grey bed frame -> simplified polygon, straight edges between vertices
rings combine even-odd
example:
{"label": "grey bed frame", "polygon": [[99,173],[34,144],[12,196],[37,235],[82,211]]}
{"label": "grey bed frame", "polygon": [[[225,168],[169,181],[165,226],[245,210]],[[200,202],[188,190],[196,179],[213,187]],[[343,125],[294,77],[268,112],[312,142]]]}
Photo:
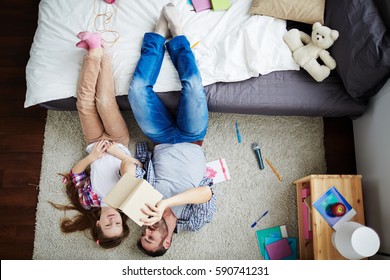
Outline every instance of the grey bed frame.
{"label": "grey bed frame", "polygon": [[[342,82],[335,72],[324,81],[320,83],[315,82],[303,69],[299,71],[283,71],[273,72],[267,75],[256,77],[245,81],[230,83],[217,83],[205,87],[208,103],[209,111],[214,112],[220,112],[244,114],[275,115],[316,116],[329,117],[337,117],[346,116],[355,118],[363,114],[366,107],[366,103],[361,103],[356,101],[349,96],[343,86]],[[40,105],[47,109],[58,110],[76,110],[76,98],[68,98],[42,103]],[[158,92],[159,97],[170,110],[174,111],[179,99],[180,92]],[[131,110],[126,96],[118,96],[117,101],[121,110]]]}

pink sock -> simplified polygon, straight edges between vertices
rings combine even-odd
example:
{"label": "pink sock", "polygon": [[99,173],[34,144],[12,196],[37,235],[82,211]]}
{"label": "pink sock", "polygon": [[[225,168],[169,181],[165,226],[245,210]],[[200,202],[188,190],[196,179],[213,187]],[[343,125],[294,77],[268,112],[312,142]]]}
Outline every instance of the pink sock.
{"label": "pink sock", "polygon": [[76,45],[77,47],[87,49],[85,50],[89,50],[89,46],[87,42],[83,40],[79,41]]}
{"label": "pink sock", "polygon": [[77,34],[77,37],[82,40],[75,46],[85,48],[85,44],[87,44],[89,48],[89,49],[93,49],[100,48],[101,46],[101,35],[98,33],[94,33],[86,31],[85,31]]}

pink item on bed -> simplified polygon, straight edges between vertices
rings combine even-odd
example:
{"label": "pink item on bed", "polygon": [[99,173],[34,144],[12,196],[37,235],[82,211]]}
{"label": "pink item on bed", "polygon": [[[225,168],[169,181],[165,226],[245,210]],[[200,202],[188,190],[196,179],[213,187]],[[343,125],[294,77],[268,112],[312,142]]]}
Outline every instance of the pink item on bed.
{"label": "pink item on bed", "polygon": [[101,46],[101,35],[98,33],[94,33],[86,31],[84,31],[79,33],[78,32],[77,37],[82,40],[75,45],[78,47],[79,47],[87,49],[93,49],[100,48]]}

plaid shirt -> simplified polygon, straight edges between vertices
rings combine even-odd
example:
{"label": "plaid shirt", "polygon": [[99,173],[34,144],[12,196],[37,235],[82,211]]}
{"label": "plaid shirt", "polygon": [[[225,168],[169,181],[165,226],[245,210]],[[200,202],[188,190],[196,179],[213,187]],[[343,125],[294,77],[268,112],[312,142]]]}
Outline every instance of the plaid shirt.
{"label": "plaid shirt", "polygon": [[71,171],[70,174],[71,177],[74,185],[77,189],[80,202],[84,209],[90,209],[93,207],[100,207],[101,199],[97,194],[93,191],[91,183],[90,178],[86,173],[85,171],[80,173],[76,173],[76,174]]}
{"label": "plaid shirt", "polygon": [[[176,228],[177,233],[184,230],[193,231],[197,231],[207,223],[211,222],[213,215],[216,211],[216,198],[213,189],[213,179],[204,177],[198,186],[210,186],[212,193],[212,198],[208,202],[200,204],[187,204],[182,213],[180,218],[178,217]],[[155,178],[155,174],[152,159],[152,152],[148,151],[148,146],[146,142],[138,142],[136,148],[135,158],[142,162],[146,171],[146,179],[152,186],[156,187]]]}
{"label": "plaid shirt", "polygon": [[[80,173],[75,174],[70,170],[70,175],[72,179],[74,185],[77,189],[80,202],[84,209],[90,210],[93,207],[101,207],[101,201],[102,199],[93,189],[90,178],[85,171]],[[145,172],[141,167],[136,164],[136,178],[144,178]]]}

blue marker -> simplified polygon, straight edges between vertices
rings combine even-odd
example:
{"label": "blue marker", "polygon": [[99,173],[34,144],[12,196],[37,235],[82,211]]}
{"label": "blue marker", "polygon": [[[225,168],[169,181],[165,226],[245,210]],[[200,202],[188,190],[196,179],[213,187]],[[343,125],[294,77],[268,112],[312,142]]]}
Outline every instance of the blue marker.
{"label": "blue marker", "polygon": [[251,228],[254,228],[261,219],[268,214],[268,211],[266,211],[262,216],[251,225]]}
{"label": "blue marker", "polygon": [[237,136],[238,142],[239,143],[241,143],[241,135],[239,129],[238,123],[237,120],[235,124]]}

